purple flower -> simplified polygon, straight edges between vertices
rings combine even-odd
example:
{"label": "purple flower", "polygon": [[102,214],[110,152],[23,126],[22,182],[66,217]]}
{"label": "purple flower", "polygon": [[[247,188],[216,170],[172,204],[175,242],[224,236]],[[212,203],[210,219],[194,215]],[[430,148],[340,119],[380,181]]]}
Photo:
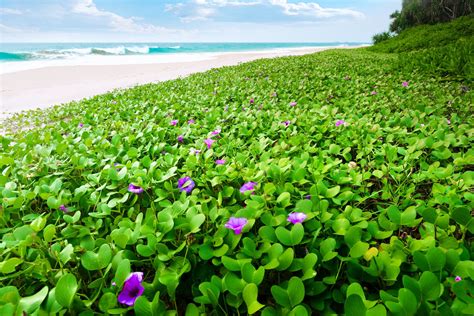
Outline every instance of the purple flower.
{"label": "purple flower", "polygon": [[139,194],[143,193],[144,189],[139,186],[136,186],[132,184],[129,184],[128,189],[128,191],[132,193]]}
{"label": "purple flower", "polygon": [[254,99],[252,97],[249,102],[251,103],[249,104],[253,104],[254,103]]}
{"label": "purple flower", "polygon": [[184,136],[183,135],[179,135],[177,138],[178,142],[183,142],[184,138]]}
{"label": "purple flower", "polygon": [[214,162],[218,165],[222,165],[226,163],[226,160],[222,159],[219,159]]}
{"label": "purple flower", "polygon": [[118,302],[129,306],[133,306],[137,298],[142,295],[144,291],[144,287],[142,286],[143,274],[142,272],[133,272],[125,281],[121,292],[118,297]]}
{"label": "purple flower", "polygon": [[343,120],[337,120],[335,124],[336,127],[343,125],[344,125],[348,124]]}
{"label": "purple flower", "polygon": [[204,140],[204,142],[207,146],[208,149],[211,149],[212,144],[216,141],[210,138],[208,138]]}
{"label": "purple flower", "polygon": [[309,200],[311,199],[311,195],[306,195],[305,198]]}
{"label": "purple flower", "polygon": [[460,276],[456,276],[455,278],[455,282],[459,282],[463,280],[462,279]]}
{"label": "purple flower", "polygon": [[408,87],[409,84],[408,81],[403,81],[402,84],[403,87]]}
{"label": "purple flower", "polygon": [[69,212],[69,209],[64,205],[60,205],[59,210],[65,213]]}
{"label": "purple flower", "polygon": [[79,123],[78,126],[80,128],[81,128],[85,125],[83,123]]}
{"label": "purple flower", "polygon": [[202,150],[198,150],[194,148],[191,148],[190,150],[190,154],[193,155],[198,155],[201,151]]}
{"label": "purple flower", "polygon": [[217,129],[213,131],[210,133],[213,135],[219,135],[221,131],[221,129]]}
{"label": "purple flower", "polygon": [[377,95],[377,92],[376,91],[372,91],[371,94],[372,95]]}
{"label": "purple flower", "polygon": [[242,234],[241,233],[243,228],[248,222],[249,221],[245,218],[239,218],[231,217],[227,223],[226,222],[225,227],[230,229],[233,230],[236,235]]}
{"label": "purple flower", "polygon": [[178,122],[178,120],[172,120],[170,123],[170,125],[175,126]]}
{"label": "purple flower", "polygon": [[447,119],[447,124],[450,125],[451,124],[451,120],[449,119]]}
{"label": "purple flower", "polygon": [[294,101],[290,103],[291,104],[289,105],[293,107],[297,105],[297,102],[294,102]]}
{"label": "purple flower", "polygon": [[281,123],[283,124],[287,127],[292,123],[290,122],[292,121],[288,120]]}
{"label": "purple flower", "polygon": [[195,120],[193,119],[189,119],[191,120],[188,120],[187,124],[188,122],[188,125],[190,125],[195,123]]}
{"label": "purple flower", "polygon": [[240,192],[243,193],[247,192],[248,191],[252,191],[256,188],[254,187],[258,184],[255,182],[249,182],[245,183],[240,189]]}
{"label": "purple flower", "polygon": [[307,218],[307,215],[305,213],[299,212],[293,212],[289,214],[287,220],[288,221],[294,224],[301,223]]}
{"label": "purple flower", "polygon": [[189,176],[185,176],[185,177],[179,179],[178,182],[178,189],[182,192],[190,193],[193,189],[195,187],[195,183],[194,182]]}

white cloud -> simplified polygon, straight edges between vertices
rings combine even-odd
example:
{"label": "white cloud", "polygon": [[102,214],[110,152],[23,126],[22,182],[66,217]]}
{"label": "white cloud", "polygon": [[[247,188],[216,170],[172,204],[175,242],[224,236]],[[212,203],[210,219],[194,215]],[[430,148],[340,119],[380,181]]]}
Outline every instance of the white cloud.
{"label": "white cloud", "polygon": [[17,28],[11,27],[8,26],[0,23],[0,32],[5,33],[15,33],[22,32],[22,30]]}
{"label": "white cloud", "polygon": [[139,18],[131,17],[127,18],[119,15],[112,12],[98,9],[93,0],[78,0],[72,9],[72,13],[82,14],[95,17],[100,17],[106,19],[107,23],[113,30],[132,33],[157,33],[163,31],[169,31],[169,29],[151,24],[143,23],[138,23]]}
{"label": "white cloud", "polygon": [[349,9],[329,8],[325,8],[321,7],[318,3],[312,2],[306,2],[290,3],[286,0],[270,0],[271,4],[279,7],[283,9],[284,14],[292,16],[296,16],[300,15],[307,16],[312,16],[320,18],[329,18],[337,16],[350,16],[358,18],[364,17],[363,13],[353,10]]}
{"label": "white cloud", "polygon": [[280,9],[284,15],[297,17],[328,18],[345,16],[347,17],[360,18],[364,17],[364,13],[346,8],[324,8],[316,2],[299,2],[291,3],[286,0],[193,0],[186,3],[180,2],[176,4],[170,4],[166,5],[166,11],[171,12],[179,16],[182,22],[204,21],[209,19],[217,14],[218,8],[229,7],[246,7],[262,5],[271,6]]}
{"label": "white cloud", "polygon": [[15,9],[0,7],[0,15],[19,15],[23,14],[23,12],[19,10]]}

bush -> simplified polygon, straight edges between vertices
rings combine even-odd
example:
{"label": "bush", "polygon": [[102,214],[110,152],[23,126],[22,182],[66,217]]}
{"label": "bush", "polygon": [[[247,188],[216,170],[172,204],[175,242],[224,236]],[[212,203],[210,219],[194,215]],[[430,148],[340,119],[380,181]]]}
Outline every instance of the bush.
{"label": "bush", "polygon": [[390,39],[392,37],[390,33],[388,32],[382,32],[384,33],[375,34],[372,38],[373,43],[376,44],[377,44],[383,41]]}
{"label": "bush", "polygon": [[474,42],[464,39],[460,39],[455,43],[440,47],[410,52],[400,53],[399,56],[398,67],[408,71],[412,71],[417,70],[445,77],[448,76],[454,79],[459,79],[469,81],[473,81],[474,77],[474,61],[473,63]]}
{"label": "bush", "polygon": [[472,17],[463,17],[448,23],[443,23],[435,25],[424,25],[408,29],[398,35],[376,44],[368,49],[372,51],[388,53],[399,52],[405,52],[443,46],[457,42],[461,38],[465,38],[470,41],[474,41],[474,19]]}

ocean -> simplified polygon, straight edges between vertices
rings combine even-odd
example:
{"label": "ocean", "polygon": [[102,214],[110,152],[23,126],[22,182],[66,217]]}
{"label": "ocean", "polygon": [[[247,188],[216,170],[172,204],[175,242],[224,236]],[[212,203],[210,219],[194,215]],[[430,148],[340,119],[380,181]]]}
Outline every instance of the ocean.
{"label": "ocean", "polygon": [[334,42],[332,43],[0,43],[0,73],[5,73],[48,66],[106,64],[129,64],[138,63],[196,61],[210,58],[217,53],[264,51],[311,47],[334,47],[363,45],[365,43],[345,42]]}

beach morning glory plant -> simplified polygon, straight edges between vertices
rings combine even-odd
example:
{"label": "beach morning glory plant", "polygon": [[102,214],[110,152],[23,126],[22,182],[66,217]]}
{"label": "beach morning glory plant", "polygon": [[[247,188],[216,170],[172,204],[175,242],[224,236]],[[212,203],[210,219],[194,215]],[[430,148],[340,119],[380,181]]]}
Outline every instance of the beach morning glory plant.
{"label": "beach morning glory plant", "polygon": [[242,234],[241,233],[243,228],[248,222],[249,221],[245,218],[241,218],[231,217],[227,223],[225,225],[226,228],[233,230],[236,235]]}
{"label": "beach morning glory plant", "polygon": [[179,179],[178,182],[178,189],[182,192],[190,193],[193,189],[195,187],[195,183],[189,176],[185,176],[185,177]]}
{"label": "beach morning glory plant", "polygon": [[139,186],[137,186],[133,184],[129,184],[128,189],[128,191],[135,194],[139,194],[143,193],[144,189]]}
{"label": "beach morning glory plant", "polygon": [[142,272],[133,272],[125,281],[121,292],[118,297],[118,302],[132,307],[135,303],[136,299],[142,295],[144,291],[144,287],[142,286],[143,274]]}
{"label": "beach morning glory plant", "polygon": [[307,218],[307,215],[305,213],[299,212],[293,212],[289,214],[287,220],[288,221],[294,224],[301,223]]}

